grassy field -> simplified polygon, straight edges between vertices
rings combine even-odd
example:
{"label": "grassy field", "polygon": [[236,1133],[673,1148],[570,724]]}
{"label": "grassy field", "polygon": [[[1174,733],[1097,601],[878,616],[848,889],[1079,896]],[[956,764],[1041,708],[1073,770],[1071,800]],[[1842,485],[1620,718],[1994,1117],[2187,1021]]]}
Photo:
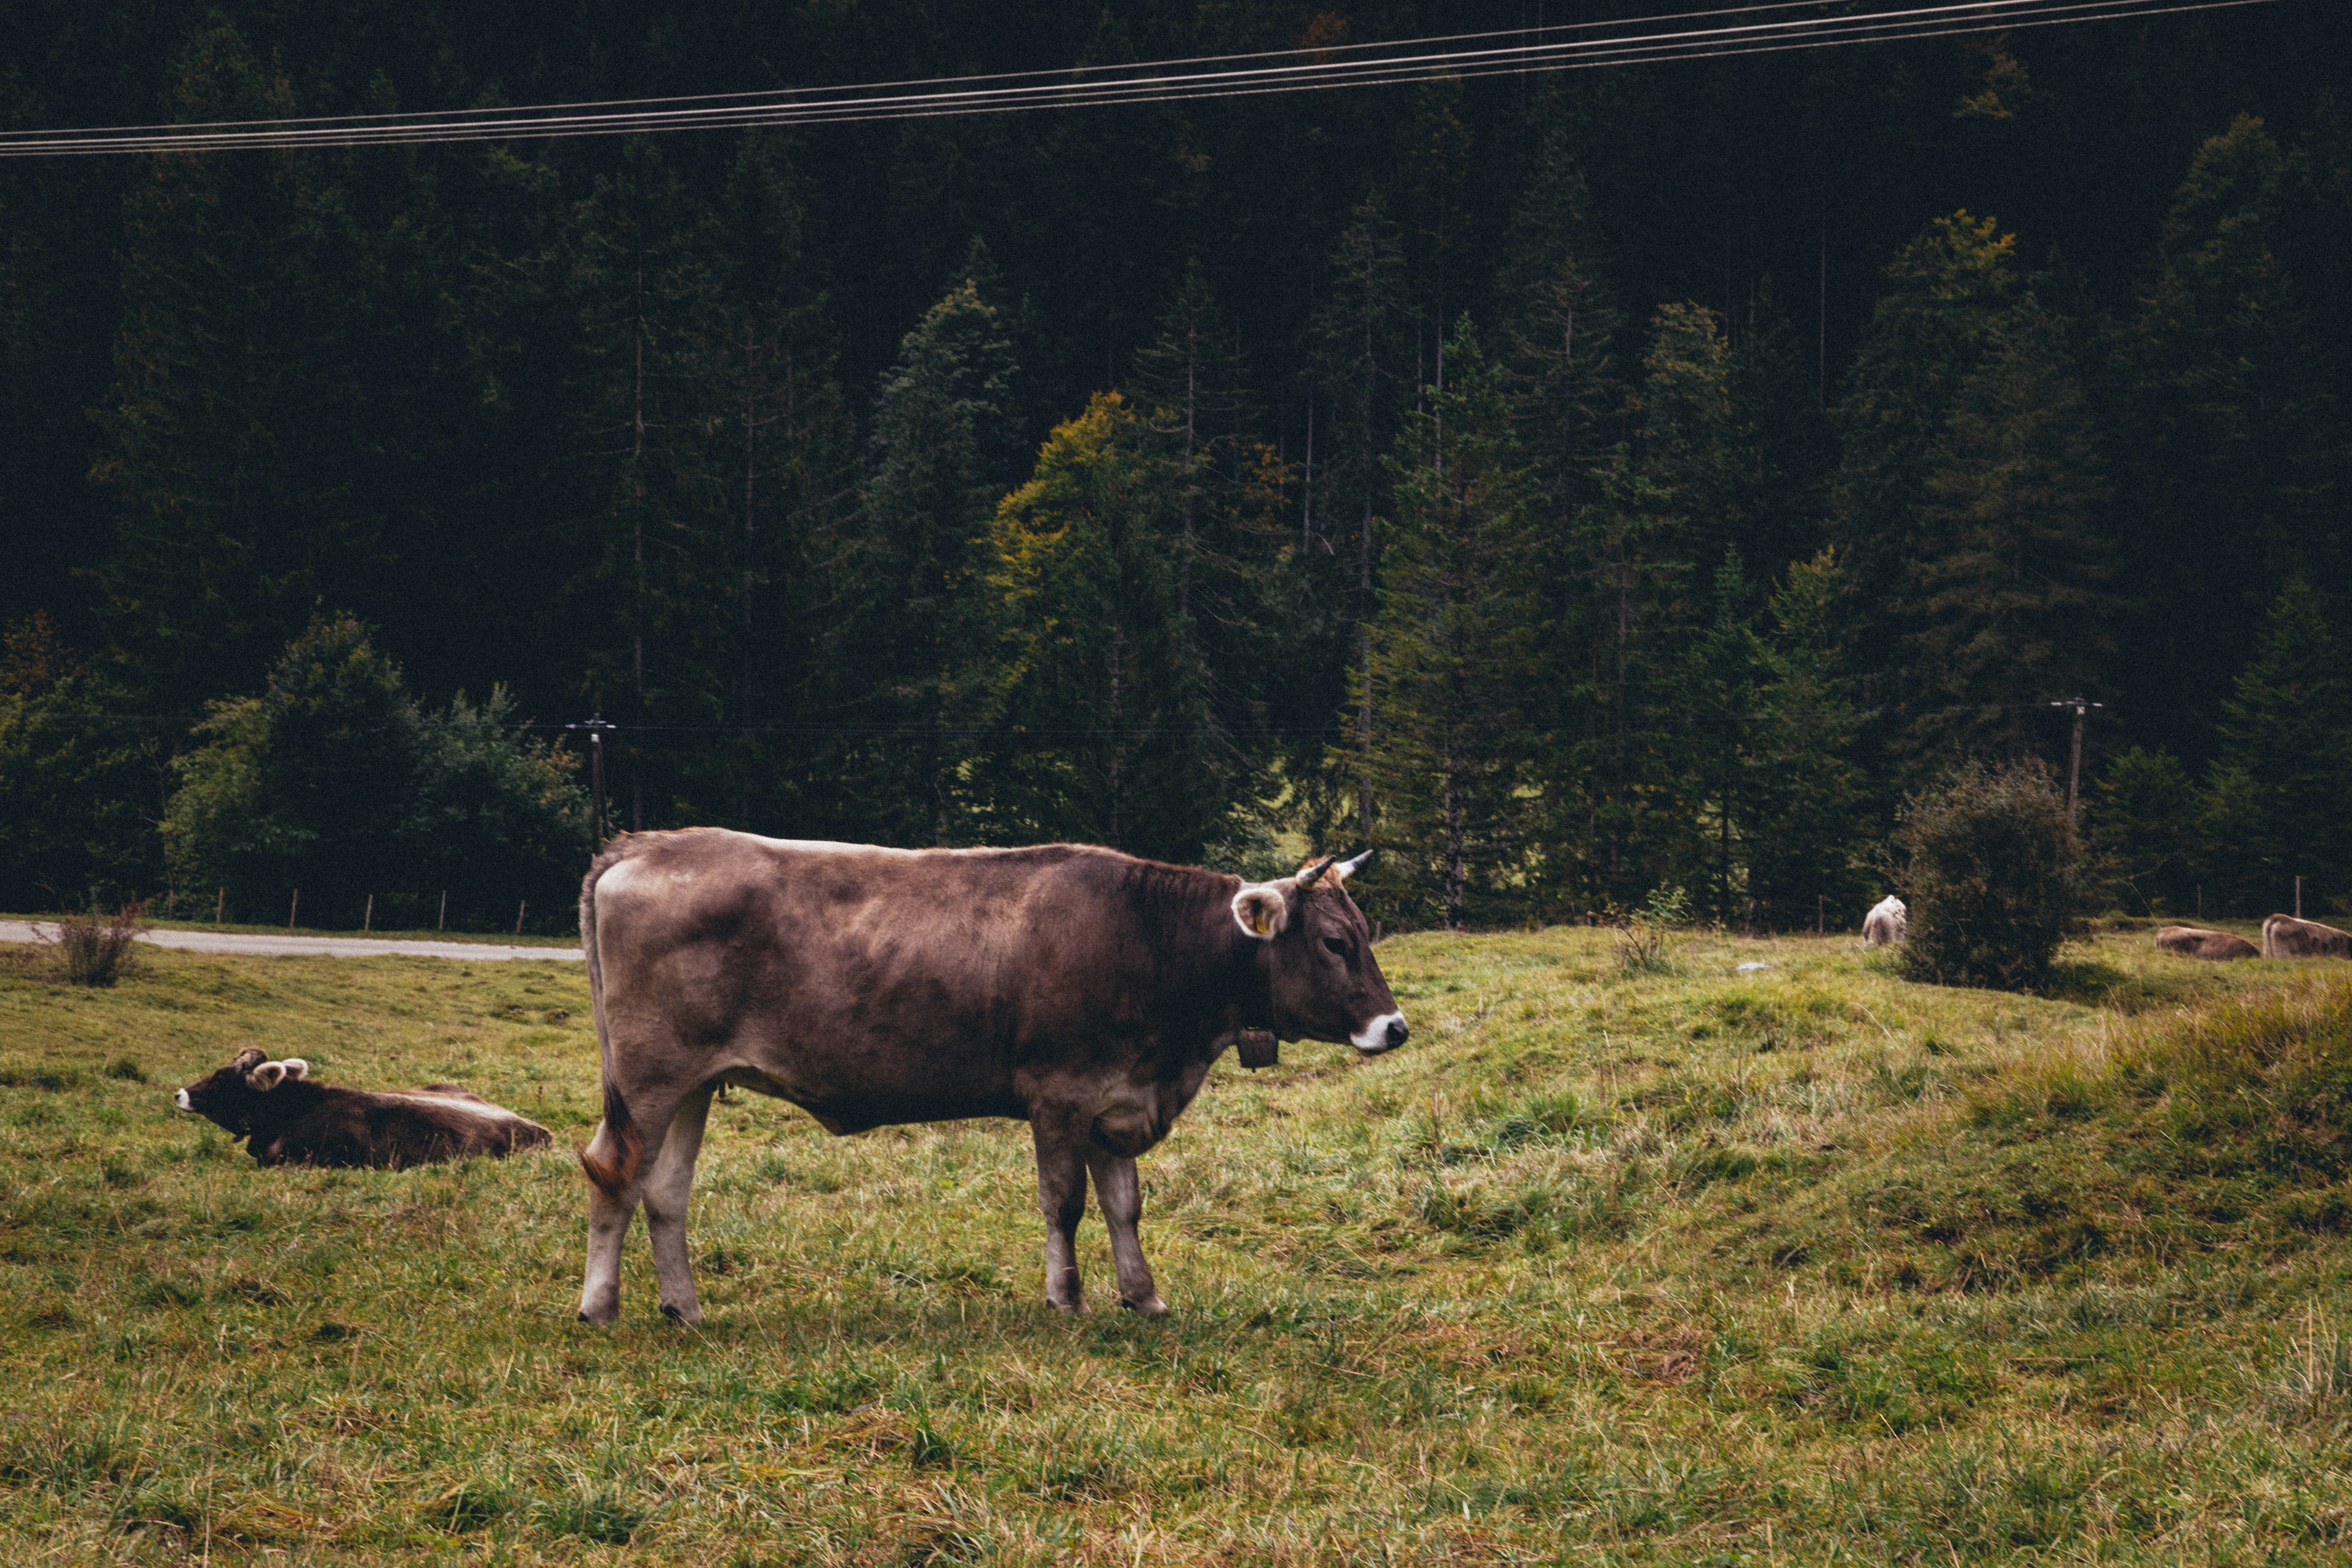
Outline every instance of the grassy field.
{"label": "grassy field", "polygon": [[[1168,1143],[1146,1158],[1146,1237],[1172,1318],[1059,1320],[1045,1307],[1026,1130],[982,1122],[830,1139],[790,1107],[740,1097],[714,1110],[693,1234],[709,1324],[686,1331],[659,1321],[640,1229],[617,1331],[574,1323],[585,1193],[569,1152],[593,1123],[596,1078],[584,978],[577,963],[215,958],[156,951],[116,990],[81,993],[0,968],[0,1561],[32,1562],[1258,1563],[2339,1562],[2352,1539],[2352,969],[2159,959],[2138,931],[2076,949],[2050,997],[1915,987],[1844,940],[1685,941],[1662,973],[1623,971],[1604,931],[1393,938],[1381,952],[1416,1031],[1406,1049],[1369,1063],[1308,1045],[1256,1076],[1226,1062]],[[323,1079],[386,1088],[453,1078],[554,1128],[558,1153],[400,1173],[263,1171],[167,1096],[248,1042],[311,1059]],[[1082,1253],[1099,1303],[1111,1281],[1097,1221]]]}

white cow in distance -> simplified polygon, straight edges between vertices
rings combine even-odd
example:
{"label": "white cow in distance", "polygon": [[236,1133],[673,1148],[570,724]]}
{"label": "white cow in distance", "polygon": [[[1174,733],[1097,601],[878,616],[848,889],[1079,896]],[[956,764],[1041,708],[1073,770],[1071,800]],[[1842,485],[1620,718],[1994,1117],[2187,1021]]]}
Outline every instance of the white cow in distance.
{"label": "white cow in distance", "polygon": [[1863,929],[1864,943],[1869,946],[1880,946],[1902,943],[1906,938],[1907,907],[1898,897],[1889,895],[1870,910],[1865,917]]}

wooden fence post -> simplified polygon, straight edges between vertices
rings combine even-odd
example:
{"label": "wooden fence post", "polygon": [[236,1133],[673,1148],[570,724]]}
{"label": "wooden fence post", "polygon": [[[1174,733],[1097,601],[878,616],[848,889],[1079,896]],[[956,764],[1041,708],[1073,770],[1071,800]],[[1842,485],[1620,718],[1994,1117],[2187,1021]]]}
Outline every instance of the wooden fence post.
{"label": "wooden fence post", "polygon": [[289,932],[295,928],[299,912],[299,887],[293,889],[289,909]]}
{"label": "wooden fence post", "polygon": [[521,901],[519,905],[518,918],[514,933],[520,936],[528,906],[527,900]]}
{"label": "wooden fence post", "polygon": [[363,915],[363,933],[372,932],[373,892],[367,894],[365,911]]}

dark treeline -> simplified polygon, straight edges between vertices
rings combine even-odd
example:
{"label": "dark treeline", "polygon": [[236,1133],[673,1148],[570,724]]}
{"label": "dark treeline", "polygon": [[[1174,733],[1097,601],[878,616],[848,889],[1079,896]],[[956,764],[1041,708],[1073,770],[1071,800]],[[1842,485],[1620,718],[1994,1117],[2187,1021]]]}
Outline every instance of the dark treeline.
{"label": "dark treeline", "polygon": [[[1256,871],[1289,842],[1381,844],[1391,909],[1410,920],[1489,923],[1627,906],[1677,885],[1703,914],[1749,925],[1853,924],[1904,796],[1962,759],[2067,758],[2070,697],[2086,696],[2084,819],[2118,901],[2205,913],[2352,906],[2352,690],[2342,668],[2352,426],[2352,131],[2335,85],[2333,8],[2315,4],[1628,69],[1021,115],[625,139],[0,162],[0,906],[232,887],[275,912],[299,877],[415,911],[454,880],[465,920],[505,923],[525,892],[554,921],[586,836],[577,738],[515,725],[610,719],[608,820],[920,845],[1076,838]],[[0,113],[8,128],[231,120],[729,91],[1333,44],[1494,27],[1491,5],[686,5],[650,20],[536,5],[25,3],[0,16]]]}

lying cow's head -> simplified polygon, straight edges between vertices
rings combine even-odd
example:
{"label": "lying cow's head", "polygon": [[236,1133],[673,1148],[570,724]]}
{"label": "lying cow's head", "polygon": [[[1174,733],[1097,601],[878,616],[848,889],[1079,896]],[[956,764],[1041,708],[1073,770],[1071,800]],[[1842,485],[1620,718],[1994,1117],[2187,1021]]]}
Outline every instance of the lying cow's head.
{"label": "lying cow's head", "polygon": [[1403,1044],[1409,1030],[1372,953],[1370,928],[1343,887],[1346,879],[1371,857],[1369,849],[1350,861],[1326,858],[1293,876],[1243,887],[1233,896],[1231,911],[1244,933],[1264,944],[1261,959],[1273,1001],[1277,1036],[1351,1043],[1361,1054],[1376,1054]]}
{"label": "lying cow's head", "polygon": [[289,1079],[299,1080],[308,1076],[309,1063],[299,1058],[270,1061],[259,1048],[247,1047],[229,1064],[174,1093],[176,1108],[202,1115],[238,1136],[248,1135],[266,1107],[259,1098]]}

